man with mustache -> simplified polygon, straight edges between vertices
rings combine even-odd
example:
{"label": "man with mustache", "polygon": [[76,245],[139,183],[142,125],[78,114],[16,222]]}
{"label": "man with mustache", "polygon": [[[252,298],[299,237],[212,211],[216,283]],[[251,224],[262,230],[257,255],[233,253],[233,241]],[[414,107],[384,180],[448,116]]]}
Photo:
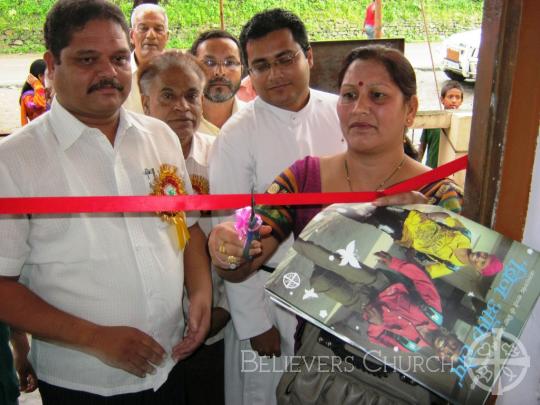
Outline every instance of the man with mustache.
{"label": "man with mustache", "polygon": [[[210,171],[210,186],[212,194],[239,193],[264,193],[283,168],[308,155],[325,155],[342,152],[345,148],[336,111],[337,96],[309,88],[310,70],[313,64],[313,56],[304,24],[295,14],[282,9],[271,9],[255,15],[242,29],[240,41],[243,58],[258,96],[230,118],[222,128],[212,148]],[[276,404],[275,391],[285,365],[281,358],[267,358],[267,356],[292,355],[294,351],[294,335],[296,320],[292,314],[271,302],[264,292],[264,284],[292,244],[292,240],[282,244],[280,248],[259,271],[241,283],[234,284],[226,281],[225,285],[233,322],[242,351],[237,363],[242,386],[230,403],[237,405]],[[241,373],[242,369],[251,371]]]}
{"label": "man with mustache", "polygon": [[165,9],[156,4],[144,3],[133,9],[131,18],[130,41],[134,49],[131,56],[132,84],[131,91],[124,105],[125,108],[134,112],[143,113],[139,88],[137,85],[137,73],[138,67],[145,63],[147,63],[155,57],[163,52],[169,38],[168,19]]}
{"label": "man with mustache", "polygon": [[190,52],[202,62],[207,79],[207,83],[204,90],[203,109],[203,116],[199,131],[213,135],[218,135],[221,127],[244,104],[235,97],[240,87],[242,72],[242,66],[240,52],[240,46],[237,39],[231,34],[222,30],[211,30],[200,34],[191,47]]}
{"label": "man with mustache", "polygon": [[[180,379],[181,369],[177,362],[189,356],[204,339],[210,326],[211,284],[204,236],[197,222],[197,215],[184,217],[181,213],[86,213],[3,216],[0,225],[0,321],[32,334],[31,362],[38,375],[38,386],[44,404],[184,404],[184,393]],[[191,193],[192,189],[177,136],[161,121],[125,110],[121,107],[130,90],[131,76],[128,28],[121,9],[106,0],[58,0],[48,13],[44,29],[46,50],[44,57],[56,91],[50,110],[0,143],[0,197],[53,196],[105,196]],[[188,329],[184,334],[182,300],[184,284],[191,300]],[[190,241],[185,245],[184,226],[189,227]]]}

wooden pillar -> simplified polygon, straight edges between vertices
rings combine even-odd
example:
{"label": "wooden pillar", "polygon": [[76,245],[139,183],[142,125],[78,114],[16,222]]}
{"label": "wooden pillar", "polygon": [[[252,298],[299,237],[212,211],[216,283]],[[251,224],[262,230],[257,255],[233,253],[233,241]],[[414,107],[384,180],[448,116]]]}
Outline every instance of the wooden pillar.
{"label": "wooden pillar", "polygon": [[500,188],[495,216],[494,229],[517,240],[521,240],[527,214],[531,182],[538,134],[540,111],[540,48],[538,42],[540,38],[540,2],[536,0],[523,0],[521,10],[521,19],[518,29],[516,41],[513,45],[517,48],[514,60],[514,67],[510,85],[509,115],[506,124],[506,134],[504,146],[504,158],[502,168]]}
{"label": "wooden pillar", "polygon": [[375,3],[375,39],[378,39],[382,38],[382,0],[376,0]]}
{"label": "wooden pillar", "polygon": [[540,3],[536,0],[485,0],[481,42],[469,151],[469,167],[466,180],[464,214],[469,217],[514,239],[521,240],[528,204],[528,200],[539,121],[540,61],[538,42],[540,35]]}
{"label": "wooden pillar", "polygon": [[219,0],[219,6],[220,20],[220,24],[221,30],[223,30],[225,29],[224,18],[224,11],[223,0]]}

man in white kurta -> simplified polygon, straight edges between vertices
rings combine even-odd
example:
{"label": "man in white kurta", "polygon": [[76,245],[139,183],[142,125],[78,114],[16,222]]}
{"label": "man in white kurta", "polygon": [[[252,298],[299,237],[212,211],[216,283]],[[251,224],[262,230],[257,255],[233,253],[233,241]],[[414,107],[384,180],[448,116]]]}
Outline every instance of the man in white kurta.
{"label": "man in white kurta", "polygon": [[[337,96],[309,89],[309,70],[312,65],[312,55],[307,40],[298,42],[293,36],[288,24],[303,25],[298,18],[290,13],[271,10],[255,16],[246,26],[253,26],[274,17],[271,13],[278,14],[273,30],[260,37],[251,39],[248,32],[245,58],[250,66],[252,61],[267,63],[271,68],[264,71],[264,65],[251,74],[253,83],[260,96],[230,118],[215,141],[211,157],[210,178],[211,194],[234,193],[263,193],[278,174],[298,159],[308,155],[322,156],[338,153],[345,149],[336,112]],[[271,302],[264,292],[264,284],[270,274],[266,271],[277,266],[292,241],[284,242],[264,268],[245,281],[237,284],[225,282],[234,326],[242,348],[240,363],[242,386],[235,403],[241,405],[276,404],[275,390],[285,364],[277,357],[261,356],[257,354],[275,354],[280,351],[265,350],[266,342],[273,341],[271,346],[275,347],[277,333],[281,355],[293,355],[296,321],[295,316]]]}

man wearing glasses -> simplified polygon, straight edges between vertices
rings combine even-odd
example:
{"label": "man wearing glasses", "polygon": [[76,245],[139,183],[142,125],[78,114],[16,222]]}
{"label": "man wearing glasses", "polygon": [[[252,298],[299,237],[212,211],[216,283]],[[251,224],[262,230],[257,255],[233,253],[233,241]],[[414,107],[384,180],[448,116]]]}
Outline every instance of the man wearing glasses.
{"label": "man wearing glasses", "polygon": [[207,83],[204,91],[203,108],[203,118],[199,127],[199,131],[213,135],[218,135],[221,127],[236,111],[244,105],[235,96],[240,87],[242,72],[242,66],[240,54],[240,46],[237,39],[227,31],[219,30],[211,30],[200,34],[191,47],[190,53],[202,62],[207,79]]}
{"label": "man wearing glasses", "polygon": [[[210,162],[210,186],[212,194],[265,192],[276,176],[295,161],[308,155],[325,155],[342,152],[345,148],[336,111],[337,96],[310,89],[309,81],[313,58],[304,24],[296,15],[281,9],[273,9],[257,14],[243,27],[240,40],[243,57],[252,82],[259,97],[229,119],[214,143]],[[225,282],[233,323],[242,349],[239,368],[242,385],[237,398],[226,397],[228,403],[251,405],[276,403],[275,390],[286,364],[282,358],[272,356],[292,355],[296,320],[293,315],[272,303],[264,292],[264,283],[291,245],[291,241],[283,244],[273,257],[256,273],[246,281],[236,284]]]}
{"label": "man wearing glasses", "polygon": [[166,12],[162,7],[156,4],[144,3],[134,8],[131,18],[130,41],[134,49],[131,58],[132,80],[131,92],[124,104],[124,108],[134,112],[143,114],[143,108],[139,88],[137,85],[137,71],[139,66],[148,62],[158,55],[162,53],[167,43],[169,35],[168,26],[168,20]]}

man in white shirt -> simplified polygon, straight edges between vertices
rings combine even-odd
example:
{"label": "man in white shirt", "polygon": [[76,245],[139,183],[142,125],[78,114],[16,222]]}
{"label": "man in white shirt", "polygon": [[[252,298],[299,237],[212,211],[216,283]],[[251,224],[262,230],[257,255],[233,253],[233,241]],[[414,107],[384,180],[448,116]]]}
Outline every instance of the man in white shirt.
{"label": "man in white shirt", "polygon": [[221,127],[244,103],[238,100],[235,96],[240,87],[242,72],[242,66],[240,52],[240,46],[237,39],[231,34],[222,30],[212,30],[201,33],[192,45],[190,52],[203,64],[207,82],[204,90],[203,109],[203,117],[198,131],[217,136]]}
{"label": "man in white shirt", "polygon": [[132,81],[131,91],[124,104],[124,108],[137,113],[143,113],[140,91],[137,82],[137,68],[163,52],[169,38],[168,19],[165,9],[156,4],[143,3],[133,9],[131,18],[130,41],[134,48],[131,57]]}
{"label": "man in white shirt", "polygon": [[[313,63],[313,57],[304,25],[296,15],[281,9],[274,9],[255,15],[243,28],[240,39],[244,60],[247,65],[252,82],[259,97],[229,119],[214,144],[211,157],[210,178],[211,193],[264,193],[276,176],[296,160],[308,155],[325,155],[337,153],[345,149],[336,111],[337,96],[309,89],[309,73]],[[293,337],[297,321],[292,314],[273,304],[265,294],[263,286],[269,275],[266,270],[270,271],[279,263],[291,242],[285,243],[263,268],[246,281],[236,284],[225,282],[234,326],[243,349],[240,367],[243,389],[234,403],[239,405],[276,404],[275,390],[284,366],[278,358],[269,358],[264,356],[293,355]]]}
{"label": "man in white shirt", "polygon": [[[0,320],[32,334],[31,361],[38,375],[38,384],[44,404],[161,403],[183,403],[184,393],[177,381],[178,360],[189,356],[205,338],[210,324],[211,290],[204,236],[193,216],[178,222],[188,226],[191,238],[184,250],[174,226],[153,213],[91,214],[5,216],[0,222]],[[130,90],[131,78],[129,61],[128,28],[120,8],[104,0],[60,0],[49,11],[45,25],[46,62],[55,85],[56,95],[50,111],[4,140],[0,145],[0,195],[4,197],[141,195],[173,191],[178,194],[192,190],[176,135],[160,121],[126,111],[121,106]],[[192,302],[188,331],[183,332],[182,291],[185,283]],[[22,273],[27,285],[16,282]]]}
{"label": "man in white shirt", "polygon": [[[198,194],[209,194],[208,174],[210,150],[215,137],[196,131],[202,118],[203,104],[203,93],[206,81],[206,77],[201,66],[194,56],[177,51],[166,51],[141,68],[139,72],[139,84],[142,94],[143,107],[146,114],[166,122],[175,133],[180,141],[187,168],[194,191]],[[186,399],[189,404],[209,404],[218,405],[224,403],[224,330],[230,318],[227,301],[225,295],[223,280],[213,270],[212,274],[213,294],[213,303],[210,332],[205,344],[195,354],[185,361],[184,368]],[[211,229],[210,212],[204,213],[199,223],[207,236]],[[184,301],[185,308],[190,305],[186,297]]]}

